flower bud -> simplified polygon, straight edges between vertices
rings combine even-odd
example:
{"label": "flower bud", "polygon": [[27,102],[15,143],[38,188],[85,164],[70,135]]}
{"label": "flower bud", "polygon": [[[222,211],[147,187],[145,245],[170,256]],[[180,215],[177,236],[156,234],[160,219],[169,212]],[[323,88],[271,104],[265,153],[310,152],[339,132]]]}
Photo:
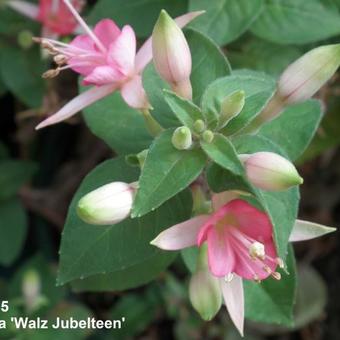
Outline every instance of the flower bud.
{"label": "flower bud", "polygon": [[207,130],[203,132],[202,137],[203,141],[207,143],[211,143],[213,141],[214,137],[214,133],[210,130]]}
{"label": "flower bud", "polygon": [[172,138],[172,143],[175,148],[179,150],[185,150],[189,149],[192,145],[192,135],[190,129],[187,127],[183,126],[178,128],[174,131]]}
{"label": "flower bud", "polygon": [[205,129],[205,124],[203,120],[199,119],[194,122],[194,126],[193,127],[195,132],[200,133],[202,133]]}
{"label": "flower bud", "polygon": [[41,289],[41,281],[38,272],[32,269],[33,270],[28,270],[24,275],[22,283],[22,289],[25,306],[28,312],[30,312],[34,310],[37,306],[39,302]]}
{"label": "flower bud", "polygon": [[244,106],[245,102],[245,93],[243,90],[239,90],[232,93],[223,99],[222,103],[221,104],[221,110],[220,114],[219,123],[220,128],[224,127],[231,119],[239,114],[242,110]]}
{"label": "flower bud", "polygon": [[335,44],[318,47],[308,52],[293,63],[284,71],[279,80],[278,87],[278,93],[284,102],[289,103],[294,103],[306,100],[314,95],[332,76],[340,65],[340,44]]}
{"label": "flower bud", "polygon": [[246,173],[249,180],[253,185],[263,190],[276,191],[284,190],[296,185],[299,185],[303,183],[303,179],[301,178],[293,164],[291,162],[279,155],[271,152],[259,152],[249,155],[239,155],[240,160],[242,161],[245,167]]}
{"label": "flower bud", "polygon": [[162,10],[154,28],[152,36],[152,42],[153,58],[155,67],[160,76],[171,85],[173,90],[179,95],[185,98],[192,99],[192,90],[190,80],[191,69],[192,65],[190,49],[183,33],[174,20],[168,15],[166,11]]}
{"label": "flower bud", "polygon": [[198,270],[191,278],[189,285],[189,296],[191,303],[196,311],[197,311],[204,320],[209,321],[216,315],[220,308],[222,303],[222,297],[219,283],[218,278],[211,275],[208,269],[204,270]]}
{"label": "flower bud", "polygon": [[109,225],[118,223],[129,216],[133,204],[134,196],[136,189],[136,183],[129,184],[122,182],[112,182],[92,191],[81,198],[78,203],[77,212],[80,218],[89,224],[100,225]]}
{"label": "flower bud", "polygon": [[33,35],[31,31],[28,30],[24,30],[19,33],[17,38],[18,42],[19,45],[24,49],[29,49],[33,44],[34,43],[32,39],[33,37]]}

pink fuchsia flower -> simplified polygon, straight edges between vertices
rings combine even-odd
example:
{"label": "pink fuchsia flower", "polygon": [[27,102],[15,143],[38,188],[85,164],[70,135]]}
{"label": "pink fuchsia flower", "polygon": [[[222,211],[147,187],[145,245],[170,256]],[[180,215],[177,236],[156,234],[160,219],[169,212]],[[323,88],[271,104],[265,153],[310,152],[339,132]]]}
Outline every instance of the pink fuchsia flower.
{"label": "pink fuchsia flower", "polygon": [[[73,33],[79,25],[62,0],[40,0],[38,5],[28,2],[20,0],[10,0],[7,4],[16,11],[36,21],[39,21],[43,26],[42,36],[47,37],[54,37],[68,35]],[[81,11],[84,3],[82,0],[72,0],[72,4],[77,11]]]}
{"label": "pink fuchsia flower", "polygon": [[[38,125],[37,129],[60,122],[70,117],[96,101],[118,90],[127,104],[131,107],[141,110],[147,110],[150,106],[142,84],[141,74],[145,67],[152,59],[152,46],[149,38],[136,54],[136,38],[133,30],[128,24],[121,29],[111,20],[107,19],[101,20],[92,31],[73,7],[69,0],[63,0],[86,33],[78,36],[68,45],[51,39],[37,39],[49,52],[54,55],[54,59],[58,66],[55,70],[50,70],[45,73],[45,77],[52,77],[57,75],[60,71],[70,68],[84,77],[83,85],[95,85],[91,89],[81,94],[72,100],[56,113]],[[192,12],[175,19],[180,26],[184,26],[203,12]]]}
{"label": "pink fuchsia flower", "polygon": [[[207,246],[207,252],[208,270],[212,278],[208,280],[205,275],[203,281],[208,282],[208,287],[215,286],[217,280],[228,311],[233,322],[241,334],[243,334],[244,314],[244,308],[243,279],[252,280],[257,282],[271,276],[275,279],[280,279],[281,275],[275,271],[278,266],[284,268],[284,262],[278,257],[273,239],[273,227],[267,215],[243,200],[235,199],[238,195],[232,191],[218,194],[214,194],[212,198],[213,212],[209,215],[201,215],[194,217],[189,220],[176,225],[161,233],[150,243],[164,250],[179,250],[194,246]],[[308,240],[336,230],[309,222],[297,220],[290,236],[290,241]],[[196,302],[196,307],[204,304],[210,299],[205,297],[203,301]],[[213,314],[213,310],[203,311],[203,315],[209,315]],[[209,304],[210,308],[215,308],[217,304]],[[213,299],[217,301],[215,288]],[[196,281],[195,286],[199,286]]]}

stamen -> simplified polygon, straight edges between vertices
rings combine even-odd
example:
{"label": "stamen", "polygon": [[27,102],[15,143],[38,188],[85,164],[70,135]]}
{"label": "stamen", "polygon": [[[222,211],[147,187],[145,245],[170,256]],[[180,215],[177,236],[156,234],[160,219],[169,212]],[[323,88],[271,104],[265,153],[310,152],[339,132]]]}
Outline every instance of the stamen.
{"label": "stamen", "polygon": [[229,282],[228,283],[232,281],[234,277],[234,274],[232,273],[227,274],[224,278],[225,282]]}
{"label": "stamen", "polygon": [[264,265],[263,270],[269,274],[272,274],[272,270],[271,269],[268,265]]}
{"label": "stamen", "polygon": [[256,242],[253,242],[249,248],[249,254],[252,259],[255,260],[258,258],[264,261],[266,256],[265,252],[265,248],[263,244],[259,242],[255,241]]}
{"label": "stamen", "polygon": [[281,274],[277,272],[272,272],[271,275],[275,280],[280,280],[281,278]]}
{"label": "stamen", "polygon": [[258,275],[256,273],[253,277],[254,281],[257,283],[261,283],[261,280],[260,280]]}
{"label": "stamen", "polygon": [[42,74],[42,77],[46,79],[50,78],[54,78],[55,77],[60,73],[60,69],[58,68],[54,69],[51,69]]}
{"label": "stamen", "polygon": [[89,36],[94,42],[101,51],[101,52],[106,53],[107,51],[105,47],[97,37],[86,23],[79,14],[70,2],[69,0],[63,0],[65,4],[74,16],[75,18]]}
{"label": "stamen", "polygon": [[59,54],[57,55],[53,58],[55,63],[60,66],[64,65],[67,61],[67,57],[66,56],[62,54]]}

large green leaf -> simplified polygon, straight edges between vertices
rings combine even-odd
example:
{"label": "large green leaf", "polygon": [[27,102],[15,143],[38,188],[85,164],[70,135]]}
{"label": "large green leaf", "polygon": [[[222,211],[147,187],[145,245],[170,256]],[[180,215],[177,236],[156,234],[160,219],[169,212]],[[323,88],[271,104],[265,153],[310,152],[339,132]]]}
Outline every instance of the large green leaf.
{"label": "large green leaf", "polygon": [[39,107],[41,104],[45,89],[45,82],[41,76],[44,71],[46,71],[46,66],[44,62],[42,62],[39,48],[32,48],[28,50],[23,50],[15,46],[6,45],[2,47],[0,58],[0,70],[2,78],[7,88],[11,90],[23,103],[30,107]]}
{"label": "large green leaf", "polygon": [[251,31],[256,35],[264,39],[281,44],[304,44],[314,42],[334,36],[340,33],[340,17],[339,13],[327,7],[318,0],[266,0],[265,8],[261,14],[252,26]]}
{"label": "large green leaf", "polygon": [[130,1],[122,0],[101,0],[98,1],[89,15],[89,23],[94,24],[104,18],[111,18],[120,26],[128,24],[133,27],[138,37],[148,37],[152,32],[153,27],[155,24],[161,10],[164,9],[173,17],[178,16],[187,12],[187,0],[128,0]]}
{"label": "large green leaf", "polygon": [[19,255],[26,237],[27,227],[27,222],[25,213],[23,209],[19,200],[14,198],[0,203],[0,263],[7,266],[13,263]]}
{"label": "large green leaf", "polygon": [[7,199],[15,195],[22,185],[30,179],[36,170],[36,164],[32,162],[15,160],[4,160],[0,162],[0,200]]}
{"label": "large green leaf", "polygon": [[239,115],[232,119],[222,131],[226,134],[234,134],[251,122],[267,103],[272,96],[275,90],[275,81],[270,77],[258,72],[253,72],[248,75],[247,73],[233,75],[218,79],[207,88],[202,98],[202,110],[203,112],[211,110],[219,113],[222,100],[228,95],[238,90],[245,90],[245,104]]}
{"label": "large green leaf", "polygon": [[[191,79],[193,90],[193,102],[198,105],[205,88],[212,82],[218,78],[230,74],[230,67],[228,61],[218,47],[208,38],[200,33],[190,29],[185,32],[187,40],[189,44],[192,56],[192,68]],[[163,89],[169,89],[169,85],[160,78],[151,63],[146,69],[143,76],[143,83],[152,105],[154,109],[153,113],[159,122],[165,127],[171,127],[178,126],[179,122],[173,114],[166,102],[163,96]]]}
{"label": "large green leaf", "polygon": [[115,93],[104,98],[88,107],[83,111],[86,122],[92,132],[98,137],[102,139],[113,149],[119,154],[136,153],[148,147],[152,139],[148,133],[141,113],[131,108],[124,102],[119,93]]}
{"label": "large green leaf", "polygon": [[282,273],[282,277],[279,281],[269,278],[260,283],[244,280],[245,300],[245,317],[260,322],[270,323],[274,323],[288,326],[292,326],[294,321],[293,316],[293,309],[295,301],[296,289],[296,272],[294,256],[292,248],[290,246],[286,262],[289,274]]}
{"label": "large green leaf", "polygon": [[105,290],[124,289],[137,286],[148,282],[169,265],[175,257],[176,253],[162,251],[148,244],[160,231],[189,217],[191,212],[191,199],[187,192],[177,196],[156,210],[142,218],[134,219],[127,219],[116,225],[104,226],[98,226],[90,225],[80,220],[76,213],[76,207],[79,200],[82,196],[100,186],[113,181],[120,181],[131,182],[136,181],[138,174],[136,168],[129,167],[122,159],[115,159],[104,162],[92,171],[84,180],[72,201],[68,214],[62,238],[60,253],[60,268],[58,276],[58,284],[61,285],[73,280],[89,278],[93,285],[93,290],[98,290],[102,279],[106,282]]}
{"label": "large green leaf", "polygon": [[213,141],[209,143],[201,141],[202,148],[205,152],[213,161],[221,166],[235,175],[242,176],[244,173],[244,169],[242,164],[240,161],[232,144],[227,138],[221,134],[215,134]]}
{"label": "large green leaf", "polygon": [[234,69],[245,68],[252,69],[265,72],[274,76],[279,76],[288,65],[300,57],[302,53],[296,46],[284,46],[259,39],[255,37],[248,41],[239,48],[231,49],[228,50],[228,57]]}
{"label": "large green leaf", "polygon": [[206,10],[206,13],[196,20],[191,26],[213,38],[218,44],[223,45],[229,43],[237,38],[248,29],[248,28],[258,16],[262,10],[263,0],[208,0],[189,0],[189,8],[191,11],[196,10]]}
{"label": "large green leaf", "polygon": [[200,149],[184,150],[177,150],[170,141],[174,130],[170,129],[163,132],[153,143],[150,148],[145,161],[139,181],[139,189],[136,196],[132,213],[133,217],[141,216],[156,208],[179,192],[186,188],[190,184],[201,174],[206,162],[206,157]]}
{"label": "large green leaf", "polygon": [[285,109],[279,117],[262,126],[258,133],[260,136],[264,136],[274,142],[281,147],[289,157],[290,159],[295,160],[301,155],[309,144],[316,131],[322,116],[321,105],[319,101],[315,100],[308,100],[308,101],[290,106]]}

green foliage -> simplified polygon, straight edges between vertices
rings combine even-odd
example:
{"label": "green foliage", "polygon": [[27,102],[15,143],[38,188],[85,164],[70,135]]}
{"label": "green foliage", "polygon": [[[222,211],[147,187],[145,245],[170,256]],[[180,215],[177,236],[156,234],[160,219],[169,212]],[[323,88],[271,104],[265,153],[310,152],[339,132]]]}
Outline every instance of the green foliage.
{"label": "green foliage", "polygon": [[161,134],[153,143],[150,148],[139,180],[139,189],[136,196],[132,213],[132,217],[139,217],[158,207],[167,200],[183,190],[199,176],[205,166],[206,158],[201,150],[197,149],[187,150],[178,150],[172,145],[171,138],[174,130],[170,129]]}
{"label": "green foliage", "polygon": [[134,29],[138,37],[148,37],[151,33],[160,11],[164,9],[173,17],[183,14],[187,11],[187,0],[173,0],[169,1],[165,0],[147,0],[143,1],[137,0],[131,0],[127,1],[123,0],[100,0],[96,4],[89,15],[89,23],[94,24],[104,18],[112,18],[120,27],[127,24],[131,25]]}
{"label": "green foliage", "polygon": [[196,20],[191,26],[209,36],[219,44],[222,45],[229,43],[237,38],[248,29],[261,12],[263,4],[263,0],[254,0],[250,1],[246,0],[189,0],[189,8],[191,11],[198,10],[206,10],[206,13]]}
{"label": "green foliage", "polygon": [[83,195],[100,186],[113,181],[133,182],[138,178],[136,168],[129,168],[121,158],[104,162],[89,174],[84,180],[72,201],[63,234],[60,255],[60,270],[58,276],[59,286],[75,279],[95,278],[90,286],[90,290],[97,290],[97,284],[100,288],[102,280],[97,280],[96,275],[101,275],[106,283],[105,290],[126,289],[146,283],[155,277],[173,261],[175,253],[163,252],[148,244],[160,231],[172,225],[188,218],[191,212],[191,205],[190,198],[186,192],[176,197],[153,212],[140,219],[128,219],[116,225],[106,226],[95,226],[87,224],[79,219],[76,213],[76,206],[79,200]]}
{"label": "green foliage", "polygon": [[265,7],[261,14],[252,26],[250,31],[259,37],[275,43],[284,44],[303,44],[315,42],[324,39],[340,34],[340,14],[332,9],[327,7],[318,0],[266,0]]}

